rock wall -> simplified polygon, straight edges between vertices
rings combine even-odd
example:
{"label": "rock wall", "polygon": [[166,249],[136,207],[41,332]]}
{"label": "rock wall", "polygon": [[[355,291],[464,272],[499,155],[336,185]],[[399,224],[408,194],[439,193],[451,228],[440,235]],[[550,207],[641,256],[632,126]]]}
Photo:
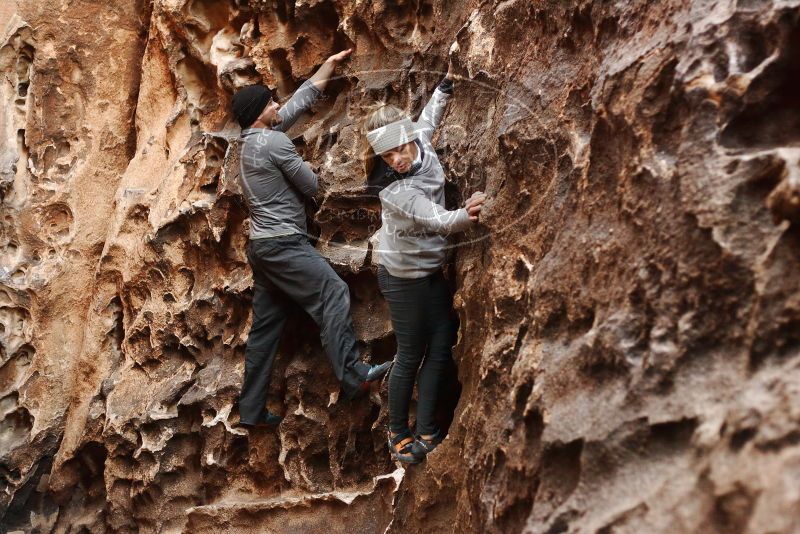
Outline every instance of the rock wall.
{"label": "rock wall", "polygon": [[[794,532],[800,526],[800,93],[800,2],[745,0],[643,3],[485,1],[387,2],[162,0],[102,3],[79,1],[2,3],[0,154],[1,229],[0,310],[0,531],[49,532],[402,532]],[[390,462],[384,442],[386,387],[352,403],[340,398],[314,325],[299,309],[291,313],[277,361],[268,404],[287,416],[277,431],[234,428],[250,312],[251,274],[244,254],[248,221],[238,182],[237,129],[226,112],[234,88],[261,80],[286,97],[332,53],[350,46],[356,51],[312,112],[289,131],[303,156],[321,173],[324,193],[310,212],[319,247],[351,287],[354,322],[365,359],[378,363],[392,357],[395,347],[387,309],[377,289],[368,240],[379,222],[379,205],[364,196],[356,154],[358,121],[365,105],[382,98],[418,113],[447,66],[447,51],[455,40],[461,80],[436,141],[457,202],[480,188],[490,196],[480,229],[462,238],[451,274],[461,326],[454,356],[459,370],[443,397],[455,412],[448,437],[423,465],[401,470]]]}

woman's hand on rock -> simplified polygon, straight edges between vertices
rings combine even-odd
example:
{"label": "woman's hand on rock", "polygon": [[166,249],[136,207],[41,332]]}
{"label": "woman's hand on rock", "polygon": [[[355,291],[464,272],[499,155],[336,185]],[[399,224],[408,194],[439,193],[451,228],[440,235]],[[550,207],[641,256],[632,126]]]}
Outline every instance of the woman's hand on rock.
{"label": "woman's hand on rock", "polygon": [[471,220],[477,221],[483,205],[486,201],[486,197],[485,193],[479,191],[474,193],[465,203],[465,207]]}
{"label": "woman's hand on rock", "polygon": [[453,80],[461,78],[455,72],[453,64],[453,58],[460,50],[458,43],[454,41],[450,48],[448,55],[448,70],[444,79]]}

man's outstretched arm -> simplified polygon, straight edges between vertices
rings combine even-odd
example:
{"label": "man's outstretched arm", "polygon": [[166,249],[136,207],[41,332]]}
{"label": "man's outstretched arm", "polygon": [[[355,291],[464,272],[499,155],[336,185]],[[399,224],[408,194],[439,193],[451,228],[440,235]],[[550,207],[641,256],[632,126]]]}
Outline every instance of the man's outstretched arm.
{"label": "man's outstretched arm", "polygon": [[297,152],[295,147],[291,140],[283,133],[276,133],[271,139],[274,143],[270,151],[270,155],[275,163],[281,170],[285,178],[299,190],[304,195],[308,197],[313,197],[316,193],[318,189],[318,177],[304,161]]}
{"label": "man's outstretched arm", "polygon": [[318,89],[323,92],[330,78],[338,65],[348,57],[352,53],[352,49],[347,49],[329,57],[317,71],[309,80]]}
{"label": "man's outstretched arm", "polygon": [[282,120],[279,124],[273,126],[273,130],[285,132],[294,124],[301,114],[308,110],[321,95],[336,67],[340,63],[351,54],[352,48],[333,55],[328,58],[312,77],[305,81],[295,92],[290,99],[281,108],[278,112]]}

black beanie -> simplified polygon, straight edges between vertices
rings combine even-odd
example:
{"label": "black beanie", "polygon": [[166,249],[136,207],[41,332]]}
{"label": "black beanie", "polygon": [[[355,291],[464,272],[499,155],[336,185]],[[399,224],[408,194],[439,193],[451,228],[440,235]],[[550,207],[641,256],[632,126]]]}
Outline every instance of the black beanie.
{"label": "black beanie", "polygon": [[233,95],[231,107],[232,112],[242,129],[249,127],[252,123],[256,121],[266,106],[272,98],[272,91],[268,88],[262,85],[253,85],[242,88]]}

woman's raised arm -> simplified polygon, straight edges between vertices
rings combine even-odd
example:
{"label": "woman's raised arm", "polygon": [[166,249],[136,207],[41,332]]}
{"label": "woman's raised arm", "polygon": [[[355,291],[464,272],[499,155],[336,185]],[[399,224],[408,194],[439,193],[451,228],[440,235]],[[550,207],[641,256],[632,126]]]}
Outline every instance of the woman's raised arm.
{"label": "woman's raised arm", "polygon": [[429,142],[432,137],[434,132],[440,123],[447,105],[453,93],[453,80],[454,78],[452,60],[451,55],[446,76],[439,84],[423,110],[416,124],[417,129],[421,136]]}

